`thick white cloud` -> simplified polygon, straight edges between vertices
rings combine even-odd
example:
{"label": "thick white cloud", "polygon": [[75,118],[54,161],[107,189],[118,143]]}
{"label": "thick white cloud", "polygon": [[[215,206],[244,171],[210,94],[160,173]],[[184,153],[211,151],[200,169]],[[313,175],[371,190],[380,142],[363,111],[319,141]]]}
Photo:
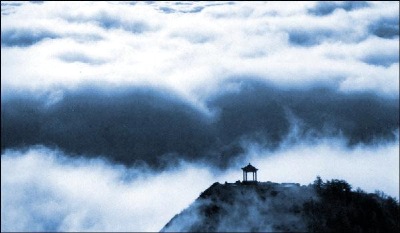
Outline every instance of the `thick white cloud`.
{"label": "thick white cloud", "polygon": [[110,164],[98,159],[70,158],[57,151],[44,148],[34,148],[27,151],[6,151],[1,158],[1,229],[7,231],[41,231],[45,230],[62,231],[158,231],[176,214],[188,206],[201,192],[215,182],[233,182],[242,178],[240,167],[249,161],[259,169],[258,176],[259,181],[288,182],[297,182],[306,185],[312,182],[318,174],[324,179],[345,179],[355,188],[359,187],[369,192],[380,190],[399,199],[399,146],[398,142],[384,146],[347,148],[341,140],[330,139],[304,143],[294,147],[283,147],[275,152],[267,151],[254,145],[249,145],[246,154],[237,165],[231,167],[225,171],[216,171],[206,166],[184,163],[178,164],[172,169],[155,174],[144,168],[127,168],[123,166]]}
{"label": "thick white cloud", "polygon": [[208,187],[212,176],[207,170],[188,165],[183,168],[177,165],[176,170],[162,172],[152,176],[148,170],[130,169],[120,166],[107,164],[100,160],[92,160],[66,157],[59,152],[43,149],[33,149],[26,152],[8,152],[2,156],[1,167],[1,216],[2,231],[41,231],[45,230],[70,231],[156,231],[162,228],[167,221],[193,201],[201,191]]}
{"label": "thick white cloud", "polygon": [[[293,2],[289,3],[269,2],[152,2],[124,3],[104,2],[46,2],[39,4],[25,2],[16,4],[1,3],[1,96],[5,97],[29,90],[47,94],[50,104],[63,98],[63,90],[89,84],[113,88],[129,85],[170,89],[209,112],[203,100],[222,89],[235,89],[237,86],[220,86],[225,80],[238,77],[254,77],[284,87],[302,88],[317,85],[330,86],[344,92],[367,91],[398,98],[399,94],[399,39],[398,32],[399,2],[370,2],[353,7],[334,2],[319,14],[318,2]],[[71,158],[60,152],[44,148],[31,149],[27,151],[7,151],[1,155],[1,229],[7,231],[40,231],[44,230],[79,231],[158,231],[168,220],[193,201],[200,192],[216,181],[235,181],[241,178],[240,166],[250,161],[259,168],[259,179],[265,181],[311,183],[317,174],[324,179],[346,179],[354,188],[359,187],[369,192],[379,189],[399,198],[399,138],[396,142],[349,148],[339,139],[322,139],[316,142],[300,141],[294,146],[288,146],[272,152],[250,144],[237,166],[216,172],[207,166],[183,163],[170,170],[154,173],[147,169],[129,168],[111,164],[97,159]]]}
{"label": "thick white cloud", "polygon": [[[2,93],[6,94],[9,89],[52,89],[62,87],[75,87],[83,82],[122,85],[152,85],[170,88],[194,100],[198,100],[222,80],[235,76],[256,76],[281,85],[299,86],[326,83],[347,91],[367,90],[390,95],[399,96],[398,37],[380,38],[370,32],[370,25],[382,19],[398,19],[398,3],[370,3],[366,6],[347,11],[339,7],[327,16],[316,16],[309,13],[316,3],[216,3],[151,3],[119,4],[102,2],[98,3],[53,3],[47,2],[39,5],[27,3],[15,8],[15,13],[2,16],[2,35],[2,51]],[[31,46],[5,46],[6,42],[17,43],[31,43]],[[379,65],[381,59],[386,66]]]}

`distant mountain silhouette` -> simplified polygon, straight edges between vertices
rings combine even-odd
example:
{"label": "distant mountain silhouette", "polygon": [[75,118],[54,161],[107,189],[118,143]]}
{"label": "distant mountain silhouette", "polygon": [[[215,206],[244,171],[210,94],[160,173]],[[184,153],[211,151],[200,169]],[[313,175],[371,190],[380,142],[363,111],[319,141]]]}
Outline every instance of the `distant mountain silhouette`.
{"label": "distant mountain silhouette", "polygon": [[263,182],[245,183],[241,182],[221,184],[217,182],[206,190],[187,208],[175,216],[162,228],[160,232],[179,231],[202,232],[231,232],[235,231],[246,232],[254,231],[269,232],[283,231],[288,232],[400,232],[400,207],[397,200],[378,191],[374,194],[366,193],[360,189],[352,191],[350,186],[346,181],[340,180],[322,181],[318,176],[313,184],[300,186],[296,183],[281,183]]}

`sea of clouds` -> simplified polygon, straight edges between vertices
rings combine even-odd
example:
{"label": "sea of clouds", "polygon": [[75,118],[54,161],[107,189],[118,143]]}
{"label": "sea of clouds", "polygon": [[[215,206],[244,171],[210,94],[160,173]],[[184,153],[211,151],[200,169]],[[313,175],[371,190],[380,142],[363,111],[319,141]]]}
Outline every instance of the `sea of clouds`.
{"label": "sea of clouds", "polygon": [[7,231],[158,231],[176,214],[189,205],[201,192],[215,182],[233,182],[242,178],[240,168],[250,162],[259,168],[258,177],[260,181],[311,183],[318,174],[324,179],[345,179],[355,188],[359,187],[369,192],[380,190],[399,199],[399,2],[393,2],[161,2],[1,2],[1,229]]}

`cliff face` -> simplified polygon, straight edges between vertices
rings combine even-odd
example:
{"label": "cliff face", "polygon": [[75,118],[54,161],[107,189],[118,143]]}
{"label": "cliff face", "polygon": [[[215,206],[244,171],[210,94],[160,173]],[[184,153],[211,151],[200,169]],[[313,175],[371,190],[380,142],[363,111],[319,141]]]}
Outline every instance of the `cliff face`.
{"label": "cliff face", "polygon": [[206,232],[221,231],[228,232],[237,231],[244,232],[255,231],[270,232],[283,231],[298,232],[313,231],[317,232],[324,231],[352,231],[359,232],[370,231],[393,232],[399,230],[399,203],[394,199],[384,195],[368,194],[360,190],[356,192],[351,192],[351,186],[344,181],[334,180],[324,183],[320,180],[316,180],[313,185],[301,186],[299,184],[263,182],[245,184],[240,182],[223,184],[215,183],[201,194],[190,206],[174,217],[161,230],[162,232],[173,231],[185,231]]}

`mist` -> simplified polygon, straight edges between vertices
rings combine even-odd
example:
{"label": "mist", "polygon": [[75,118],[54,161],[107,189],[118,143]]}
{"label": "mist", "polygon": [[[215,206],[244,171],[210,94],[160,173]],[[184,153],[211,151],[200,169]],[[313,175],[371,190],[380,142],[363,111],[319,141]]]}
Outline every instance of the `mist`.
{"label": "mist", "polygon": [[399,2],[293,2],[289,4],[277,2],[84,2],[1,2],[1,229],[7,231],[158,231],[174,216],[195,200],[201,192],[215,182],[233,182],[241,179],[240,167],[251,162],[259,169],[259,181],[311,183],[318,174],[324,179],[346,179],[354,188],[359,187],[369,192],[379,190],[399,198]]}
{"label": "mist", "polygon": [[100,155],[112,161],[128,165],[145,162],[149,166],[163,168],[180,159],[187,161],[208,161],[212,166],[226,167],[244,153],[243,141],[256,142],[268,149],[277,149],[287,138],[292,130],[296,129],[297,138],[292,137],[292,143],[296,144],[300,137],[316,138],[344,136],[349,147],[361,144],[373,146],[378,143],[391,142],[396,141],[396,132],[399,126],[399,108],[398,99],[379,96],[367,92],[363,93],[346,94],[322,87],[299,90],[277,88],[264,82],[248,79],[240,79],[223,84],[227,89],[216,92],[206,99],[203,110],[168,90],[159,90],[152,88],[121,88],[117,90],[104,90],[93,87],[81,88],[76,91],[62,91],[55,95],[32,96],[28,94],[15,96],[3,101],[1,106],[2,138],[2,152],[7,148],[28,147],[32,145],[44,145],[62,150],[72,155],[81,155],[93,157]]}
{"label": "mist", "polygon": [[205,164],[181,162],[172,167],[161,172],[155,172],[151,168],[142,166],[132,167],[113,164],[105,159],[69,156],[60,151],[42,147],[34,147],[24,151],[16,150],[8,150],[3,153],[1,163],[2,229],[6,231],[24,230],[44,231],[158,231],[175,215],[191,204],[200,194],[214,182],[234,182],[242,177],[241,167],[249,161],[259,169],[258,181],[287,182],[309,185],[319,174],[324,180],[335,179],[346,179],[356,190],[357,186],[368,192],[382,191],[399,199],[399,156],[399,146],[398,142],[372,149],[361,146],[350,150],[341,139],[332,139],[304,143],[294,147],[284,147],[274,152],[263,149],[255,145],[248,145],[243,161],[239,161],[225,170],[216,169]]}

